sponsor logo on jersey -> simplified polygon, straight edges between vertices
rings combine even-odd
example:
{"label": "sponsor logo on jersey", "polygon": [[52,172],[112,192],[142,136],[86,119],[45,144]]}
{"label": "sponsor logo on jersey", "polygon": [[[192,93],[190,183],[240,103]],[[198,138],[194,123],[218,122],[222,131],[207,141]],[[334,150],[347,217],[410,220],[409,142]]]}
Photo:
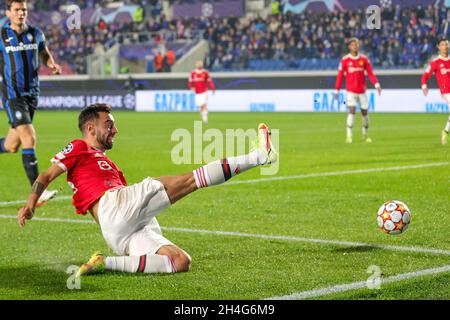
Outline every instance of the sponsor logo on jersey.
{"label": "sponsor logo on jersey", "polygon": [[107,161],[98,161],[98,164],[101,170],[112,170],[112,168]]}
{"label": "sponsor logo on jersey", "polygon": [[38,44],[32,43],[34,44],[26,44],[20,43],[20,45],[18,46],[9,46],[4,49],[6,49],[6,53],[13,52],[25,51],[36,50],[38,49]]}
{"label": "sponsor logo on jersey", "polygon": [[349,73],[360,72],[360,71],[364,71],[364,69],[359,67],[349,67],[348,70]]}

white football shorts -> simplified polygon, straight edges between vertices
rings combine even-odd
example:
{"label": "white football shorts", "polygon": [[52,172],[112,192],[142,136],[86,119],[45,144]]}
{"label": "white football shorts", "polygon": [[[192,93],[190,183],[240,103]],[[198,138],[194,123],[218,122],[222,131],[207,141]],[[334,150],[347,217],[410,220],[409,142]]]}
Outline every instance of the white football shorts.
{"label": "white football shorts", "polygon": [[107,192],[100,198],[98,212],[99,222],[103,236],[109,246],[116,254],[121,255],[138,256],[155,253],[163,246],[174,244],[163,236],[159,225],[155,217],[163,210],[170,206],[170,201],[163,185],[160,181],[152,178],[146,178],[142,182],[115,190],[111,190]]}
{"label": "white football shorts", "polygon": [[349,92],[347,92],[347,105],[350,107],[356,107],[359,103],[361,110],[367,110],[368,108],[368,99],[366,93],[360,94]]}
{"label": "white football shorts", "polygon": [[207,102],[207,92],[203,92],[205,93],[197,94],[195,96],[195,100],[196,106],[201,107],[201,106],[206,104]]}

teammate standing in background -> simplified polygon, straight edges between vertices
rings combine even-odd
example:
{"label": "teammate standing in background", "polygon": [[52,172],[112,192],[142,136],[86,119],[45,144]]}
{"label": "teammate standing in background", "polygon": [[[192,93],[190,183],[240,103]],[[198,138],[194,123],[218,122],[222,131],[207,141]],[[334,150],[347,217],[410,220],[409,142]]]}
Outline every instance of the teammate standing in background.
{"label": "teammate standing in background", "polygon": [[367,57],[359,53],[359,40],[356,38],[351,38],[348,43],[350,54],[343,57],[340,63],[335,88],[336,89],[335,98],[337,101],[344,76],[346,77],[347,102],[349,113],[347,117],[347,135],[346,142],[351,144],[353,140],[352,135],[355,114],[356,112],[356,105],[359,103],[361,109],[363,129],[362,127],[364,141],[369,143],[373,141],[368,136],[369,121],[368,112],[368,99],[366,93],[366,87],[365,70],[371,82],[375,87],[380,95],[381,93],[381,87],[376,77],[373,72],[371,64]]}
{"label": "teammate standing in background", "polygon": [[[427,83],[431,76],[435,73],[437,81],[442,97],[450,107],[450,68],[449,45],[449,41],[444,38],[440,38],[438,42],[437,46],[439,50],[439,56],[432,61],[426,71],[423,75],[421,81],[423,94],[427,97],[428,91]],[[444,146],[447,142],[450,129],[450,115],[444,129],[441,134],[441,142]]]}
{"label": "teammate standing in background", "polygon": [[[0,30],[0,66],[2,77],[2,101],[8,117],[10,125],[9,132],[5,138],[0,138],[0,153],[16,153],[22,145],[22,161],[25,172],[32,186],[39,174],[35,149],[36,145],[36,134],[32,123],[34,114],[37,108],[40,89],[38,74],[40,64],[39,59],[56,74],[61,74],[61,67],[54,60],[46,45],[45,37],[40,29],[26,24],[27,14],[27,5],[26,0],[8,0],[6,14],[9,20]],[[50,191],[44,190],[37,205],[42,205],[56,195],[56,190]]]}
{"label": "teammate standing in background", "polygon": [[189,80],[189,88],[195,92],[195,100],[196,106],[200,106],[201,110],[201,116],[204,123],[208,122],[207,97],[207,92],[209,87],[215,95],[215,87],[214,83],[211,78],[208,71],[203,68],[203,61],[195,61],[196,69],[192,71]]}

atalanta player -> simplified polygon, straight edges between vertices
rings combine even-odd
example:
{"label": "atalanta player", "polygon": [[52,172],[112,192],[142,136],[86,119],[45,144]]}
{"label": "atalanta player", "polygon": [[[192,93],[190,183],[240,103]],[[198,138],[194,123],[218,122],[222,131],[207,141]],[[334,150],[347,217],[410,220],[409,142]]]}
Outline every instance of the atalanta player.
{"label": "atalanta player", "polygon": [[[0,68],[3,80],[2,85],[2,102],[7,114],[10,126],[7,136],[0,139],[0,153],[16,153],[22,145],[22,163],[30,183],[34,183],[39,174],[36,153],[36,134],[32,123],[35,112],[37,108],[40,89],[38,74],[40,65],[40,61],[52,70],[53,74],[61,74],[61,67],[54,60],[46,45],[45,37],[40,29],[26,24],[27,14],[27,4],[25,0],[8,0],[6,14],[9,20],[0,30]],[[42,205],[56,195],[57,191],[44,190],[37,205]]]}

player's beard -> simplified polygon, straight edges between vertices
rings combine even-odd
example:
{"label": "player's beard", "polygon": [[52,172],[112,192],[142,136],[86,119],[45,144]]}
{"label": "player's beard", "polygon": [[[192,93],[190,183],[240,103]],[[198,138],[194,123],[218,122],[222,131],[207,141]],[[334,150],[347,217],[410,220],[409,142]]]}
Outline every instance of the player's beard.
{"label": "player's beard", "polygon": [[107,136],[97,138],[97,142],[101,145],[104,150],[108,150],[112,149],[113,145],[113,137],[108,135],[105,135]]}

